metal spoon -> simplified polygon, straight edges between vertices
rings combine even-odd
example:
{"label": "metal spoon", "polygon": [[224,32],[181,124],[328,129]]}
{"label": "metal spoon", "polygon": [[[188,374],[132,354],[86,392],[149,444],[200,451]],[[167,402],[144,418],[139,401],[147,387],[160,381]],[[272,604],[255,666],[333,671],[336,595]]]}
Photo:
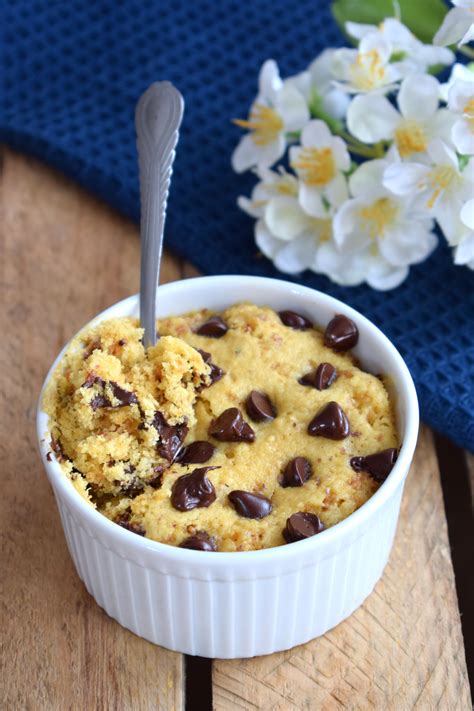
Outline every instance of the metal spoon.
{"label": "metal spoon", "polygon": [[169,81],[153,83],[141,97],[136,105],[135,120],[139,163],[141,210],[140,230],[141,240],[140,309],[140,323],[144,331],[144,347],[156,344],[156,291],[158,285],[168,193],[179,130],[184,110],[183,97]]}

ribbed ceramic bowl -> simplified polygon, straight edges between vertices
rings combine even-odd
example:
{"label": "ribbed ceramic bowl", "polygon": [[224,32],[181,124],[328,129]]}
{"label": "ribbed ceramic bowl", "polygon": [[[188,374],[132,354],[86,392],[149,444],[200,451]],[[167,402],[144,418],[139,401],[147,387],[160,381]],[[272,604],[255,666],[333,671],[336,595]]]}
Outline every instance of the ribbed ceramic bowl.
{"label": "ribbed ceramic bowl", "polygon": [[[43,463],[55,494],[69,550],[81,579],[98,604],[122,625],[151,642],[186,654],[225,658],[248,657],[290,648],[325,633],[352,613],[370,593],[383,572],[393,542],[405,479],[414,453],[418,429],[418,407],[415,389],[408,369],[394,346],[370,321],[341,302],[319,292],[287,282],[256,277],[226,276],[193,279],[158,287],[157,317],[174,315],[205,307],[218,310],[246,299],[278,310],[291,309],[301,313],[323,328],[337,312],[354,319],[361,334],[354,352],[367,370],[388,375],[392,384],[402,447],[397,461],[387,480],[370,500],[344,521],[314,537],[289,545],[258,551],[226,553],[205,553],[161,544],[133,534],[108,520],[85,502],[69,482],[54,457],[49,462],[46,455],[50,451],[47,417],[39,405],[37,429]],[[120,316],[138,316],[138,296],[132,296],[104,311],[94,321]],[[64,352],[57,357],[46,379],[46,383]]]}

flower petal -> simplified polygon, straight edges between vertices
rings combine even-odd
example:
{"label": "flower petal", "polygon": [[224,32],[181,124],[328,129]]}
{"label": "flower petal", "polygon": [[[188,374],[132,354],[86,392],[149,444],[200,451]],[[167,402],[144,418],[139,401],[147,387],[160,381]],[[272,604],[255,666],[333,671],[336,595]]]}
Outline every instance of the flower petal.
{"label": "flower petal", "polygon": [[464,9],[454,7],[445,16],[441,25],[433,39],[434,45],[450,45],[458,42],[469,29],[471,24],[470,13]]}
{"label": "flower petal", "polygon": [[337,208],[348,198],[348,190],[346,178],[339,172],[334,179],[327,185],[323,193],[330,203],[332,207]]}
{"label": "flower petal", "polygon": [[260,70],[259,77],[259,95],[268,99],[273,103],[277,96],[283,85],[280,75],[277,63],[272,59],[268,59],[263,64]]}
{"label": "flower petal", "polygon": [[408,267],[394,267],[381,258],[373,258],[369,270],[366,280],[371,287],[377,290],[383,291],[390,290],[397,287],[405,280],[408,275],[409,271]]}
{"label": "flower petal", "polygon": [[380,253],[388,263],[394,266],[406,266],[412,264],[418,263],[426,259],[436,246],[438,241],[436,235],[428,229],[422,227],[419,222],[413,221],[401,221],[379,240],[379,249]]}
{"label": "flower petal", "polygon": [[256,206],[254,201],[244,196],[238,196],[237,201],[238,207],[252,217],[259,218],[263,216],[264,209],[262,205]]}
{"label": "flower petal", "polygon": [[284,122],[286,131],[296,131],[301,130],[310,119],[310,113],[306,101],[304,97],[297,88],[291,85],[286,85],[279,93],[275,103],[275,107]]}
{"label": "flower petal", "polygon": [[419,120],[425,120],[431,118],[435,113],[439,104],[439,97],[440,87],[439,83],[433,76],[426,74],[414,74],[407,77],[402,81],[397,100],[399,108],[404,117]]}
{"label": "flower petal", "polygon": [[458,265],[462,265],[466,264],[473,268],[472,264],[474,264],[474,235],[469,235],[460,242],[455,251],[455,257],[454,262]]}
{"label": "flower petal", "polygon": [[466,107],[466,105],[474,96],[474,83],[470,81],[456,81],[450,88],[448,96],[448,108],[453,111],[459,113],[463,113]]}
{"label": "flower petal", "polygon": [[460,218],[463,224],[470,229],[474,231],[474,197],[465,203],[462,208],[460,214]]}
{"label": "flower petal", "polygon": [[389,41],[385,38],[380,33],[375,31],[376,32],[369,33],[363,37],[359,45],[359,53],[364,54],[375,50],[378,54],[382,63],[386,64],[389,60],[392,53],[392,46]]}
{"label": "flower petal", "polygon": [[343,171],[349,171],[351,163],[351,159],[345,142],[342,138],[338,137],[332,137],[332,149],[337,169]]}
{"label": "flower petal", "polygon": [[333,234],[334,240],[338,248],[348,254],[359,250],[370,244],[370,237],[368,232],[360,228],[359,211],[366,206],[365,200],[357,199],[352,199],[345,202],[338,210],[333,219]]}
{"label": "flower petal", "polygon": [[428,144],[427,151],[428,154],[434,163],[440,165],[449,165],[457,170],[459,166],[458,160],[455,151],[439,138],[435,138]]}
{"label": "flower petal", "polygon": [[312,120],[304,127],[301,137],[301,145],[304,147],[309,147],[321,148],[333,145],[332,144],[332,135],[326,123],[321,120]]}
{"label": "flower petal", "polygon": [[332,242],[324,242],[318,249],[312,266],[313,272],[326,274],[333,281],[339,284],[349,286],[354,286],[360,284],[364,281],[368,268],[368,254],[366,251],[356,254],[347,254],[340,252]]}
{"label": "flower petal", "polygon": [[383,177],[383,183],[384,187],[397,195],[407,195],[412,194],[419,189],[419,184],[424,181],[429,171],[428,167],[421,164],[405,162],[407,163],[396,163],[388,166],[385,171]]}
{"label": "flower petal", "polygon": [[272,260],[273,260],[277,253],[285,243],[278,239],[272,234],[263,220],[258,220],[255,224],[255,240],[258,247],[264,256]]}
{"label": "flower petal", "polygon": [[317,187],[301,182],[299,189],[299,203],[301,207],[308,216],[319,218],[323,218],[327,217],[327,209],[324,204],[321,194]]}
{"label": "flower petal", "polygon": [[385,97],[378,94],[362,94],[355,97],[350,104],[347,113],[347,123],[350,133],[360,140],[367,143],[375,143],[383,139],[386,140],[392,138],[396,127],[400,121],[400,115],[392,105]]}
{"label": "flower petal", "polygon": [[285,273],[295,274],[300,273],[306,269],[310,268],[314,260],[317,248],[317,243],[313,234],[307,234],[287,243],[279,250],[275,256],[274,261],[276,268]]}
{"label": "flower petal", "polygon": [[331,116],[337,119],[343,119],[346,115],[350,100],[350,99],[347,93],[342,91],[334,86],[331,86],[323,96],[323,110]]}
{"label": "flower petal", "polygon": [[281,196],[270,199],[265,209],[265,222],[272,233],[279,239],[287,241],[295,238],[304,230],[308,223],[308,217],[306,216],[295,198],[287,196]]}
{"label": "flower petal", "polygon": [[465,119],[461,119],[456,121],[452,128],[451,138],[457,151],[462,154],[469,155],[474,154],[474,133],[471,128],[470,123]]}
{"label": "flower petal", "polygon": [[380,195],[385,195],[386,191],[382,184],[384,172],[388,164],[385,160],[377,159],[363,162],[349,178],[349,185],[351,193],[354,197],[366,196],[375,199]]}

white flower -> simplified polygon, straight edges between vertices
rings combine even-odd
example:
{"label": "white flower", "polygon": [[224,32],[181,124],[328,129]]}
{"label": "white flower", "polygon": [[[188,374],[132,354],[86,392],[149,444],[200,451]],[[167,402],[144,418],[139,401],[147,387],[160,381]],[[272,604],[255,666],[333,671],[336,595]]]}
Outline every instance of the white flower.
{"label": "white flower", "polygon": [[474,154],[474,81],[458,81],[452,85],[448,97],[448,107],[455,113],[460,115],[453,125],[451,137],[457,151],[462,154],[470,155]]}
{"label": "white flower", "polygon": [[282,83],[277,65],[273,60],[267,60],[262,66],[259,77],[259,93],[251,108],[248,120],[235,119],[234,123],[243,128],[249,129],[250,133],[245,135],[238,144],[232,156],[232,167],[237,172],[242,172],[254,166],[265,167],[271,166],[284,154],[286,147],[286,132],[300,131],[310,118],[309,111],[304,97],[294,85]]}
{"label": "white flower", "polygon": [[350,163],[350,158],[345,142],[340,138],[332,135],[325,122],[318,120],[312,120],[304,128],[301,135],[301,147],[290,147],[290,162],[300,178],[299,201],[306,213],[315,218],[324,218],[327,212],[327,203],[334,204],[339,204],[346,194],[346,181],[341,171],[349,171]]}
{"label": "white flower", "polygon": [[395,288],[408,276],[409,265],[418,263],[426,259],[436,246],[437,240],[432,231],[433,220],[417,211],[410,200],[397,197],[383,186],[382,179],[388,165],[387,160],[374,160],[363,163],[349,179],[349,187],[353,198],[346,201],[339,209],[334,218],[334,241],[338,249],[327,249],[320,255],[319,266],[331,272],[331,276],[340,283],[355,284],[365,280],[371,287],[381,290]]}
{"label": "white flower", "polygon": [[341,119],[345,117],[349,103],[349,98],[346,92],[342,91],[334,85],[333,65],[334,55],[337,50],[333,49],[326,49],[318,55],[318,56],[310,65],[307,73],[310,78],[310,89],[314,88],[322,102],[322,107],[325,112],[336,119]]}
{"label": "white flower", "polygon": [[459,46],[468,43],[474,39],[474,0],[451,0],[455,6],[446,15],[441,26],[433,38],[434,45],[450,45],[457,42]]}
{"label": "white flower", "polygon": [[455,237],[450,239],[450,243],[456,245],[454,261],[456,265],[465,265],[474,270],[474,198],[472,198],[463,205],[460,214],[459,225]]}
{"label": "white flower", "polygon": [[389,42],[392,48],[392,56],[401,55],[404,60],[412,64],[414,71],[426,71],[429,67],[439,64],[448,65],[452,63],[455,57],[452,51],[447,48],[424,44],[404,25],[397,18],[386,18],[379,26],[347,22],[345,26],[349,35],[360,40],[372,32],[378,32],[383,38]]}
{"label": "white flower", "polygon": [[377,32],[371,32],[361,39],[358,49],[343,48],[335,51],[332,62],[332,69],[334,77],[339,80],[335,85],[339,88],[349,93],[366,93],[375,91],[386,93],[394,88],[396,82],[409,72],[410,68],[404,62],[389,62],[393,49],[389,41]]}
{"label": "white flower", "polygon": [[[296,176],[281,170],[277,172],[268,170],[257,171],[260,180],[253,190],[251,200],[239,196],[238,205],[250,215],[258,218],[255,227],[256,244],[264,255],[273,261],[278,270],[287,273],[298,273],[313,266],[321,246],[332,239],[332,222],[335,206],[327,205],[324,215],[318,218],[311,217],[302,208],[298,200],[299,185]],[[347,189],[341,196],[341,200],[346,199]]]}
{"label": "white flower", "polygon": [[440,85],[440,93],[441,99],[447,103],[448,101],[449,92],[452,86],[459,81],[470,82],[474,82],[474,67],[472,70],[467,66],[457,63],[453,65],[449,81]]}
{"label": "white flower", "polygon": [[378,94],[368,94],[355,97],[348,108],[347,121],[349,131],[358,139],[367,143],[375,143],[381,140],[393,140],[398,154],[403,159],[420,159],[425,156],[428,144],[435,138],[441,138],[449,142],[455,117],[446,109],[439,109],[439,82],[432,76],[425,74],[415,74],[404,78],[397,96],[398,111],[385,96]]}
{"label": "white flower", "polygon": [[450,233],[456,225],[461,206],[465,201],[471,198],[473,193],[474,165],[474,160],[470,160],[461,173],[456,153],[440,140],[435,138],[427,147],[427,153],[430,159],[430,165],[408,162],[389,165],[385,171],[383,178],[383,183],[385,187],[400,196],[412,197],[417,208],[436,218],[445,234]]}

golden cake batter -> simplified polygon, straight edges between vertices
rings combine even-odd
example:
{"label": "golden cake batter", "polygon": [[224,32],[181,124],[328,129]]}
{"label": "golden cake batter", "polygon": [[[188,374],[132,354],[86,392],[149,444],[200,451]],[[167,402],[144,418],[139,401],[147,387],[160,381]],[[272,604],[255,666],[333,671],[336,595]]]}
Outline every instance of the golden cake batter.
{"label": "golden cake batter", "polygon": [[[346,518],[376,491],[392,466],[399,446],[392,405],[382,379],[358,369],[350,352],[337,351],[337,338],[328,348],[321,333],[296,314],[283,318],[271,309],[240,303],[217,315],[205,310],[158,321],[159,342],[145,351],[141,341],[143,332],[134,318],[111,319],[82,332],[70,345],[45,394],[44,407],[50,418],[52,450],[78,491],[104,514],[134,532],[168,544],[197,547],[202,550],[239,551],[276,546],[302,538],[286,521],[295,513],[307,513],[311,535]],[[187,456],[192,463],[178,463],[183,453]],[[183,450],[195,441],[207,443]],[[199,469],[190,479],[176,480]],[[381,452],[381,458],[360,459]],[[302,519],[292,521],[300,531]]]}

